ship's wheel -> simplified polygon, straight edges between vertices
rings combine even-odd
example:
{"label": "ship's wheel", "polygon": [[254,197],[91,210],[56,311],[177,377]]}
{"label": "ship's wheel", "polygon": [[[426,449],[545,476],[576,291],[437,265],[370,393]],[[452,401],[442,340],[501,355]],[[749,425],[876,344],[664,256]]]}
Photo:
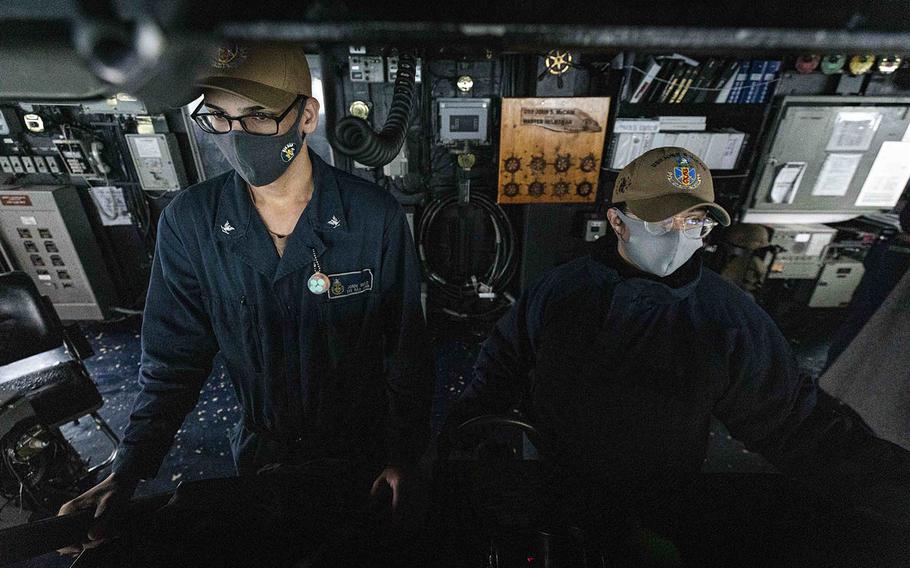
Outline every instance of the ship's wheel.
{"label": "ship's wheel", "polygon": [[558,88],[563,88],[563,75],[567,73],[573,67],[577,66],[571,53],[565,50],[553,49],[548,52],[544,57],[545,70],[538,76],[538,81],[542,81],[548,74],[556,76]]}

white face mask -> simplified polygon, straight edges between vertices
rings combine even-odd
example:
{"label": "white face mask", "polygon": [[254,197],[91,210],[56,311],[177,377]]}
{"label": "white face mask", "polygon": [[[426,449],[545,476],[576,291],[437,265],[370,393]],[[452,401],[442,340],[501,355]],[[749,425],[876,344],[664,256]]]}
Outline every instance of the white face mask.
{"label": "white face mask", "polygon": [[629,238],[628,243],[619,238],[619,245],[626,258],[642,270],[660,277],[670,275],[686,263],[703,244],[703,239],[693,239],[686,236],[680,230],[671,230],[662,235],[654,235],[648,232],[643,221],[629,217],[617,209],[616,212],[629,229]]}

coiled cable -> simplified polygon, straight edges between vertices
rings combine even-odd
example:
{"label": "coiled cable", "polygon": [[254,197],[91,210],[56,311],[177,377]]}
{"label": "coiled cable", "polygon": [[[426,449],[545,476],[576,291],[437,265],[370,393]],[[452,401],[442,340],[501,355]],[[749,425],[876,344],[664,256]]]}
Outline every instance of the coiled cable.
{"label": "coiled cable", "polygon": [[416,85],[415,61],[412,55],[403,53],[399,57],[397,77],[391,104],[385,124],[380,132],[376,133],[365,120],[359,117],[347,116],[339,121],[335,128],[334,146],[336,150],[369,167],[381,167],[391,162],[399,152],[406,138]]}
{"label": "coiled cable", "polygon": [[[515,299],[505,291],[505,287],[514,275],[516,268],[516,241],[513,227],[502,208],[490,199],[474,191],[470,196],[470,204],[484,211],[492,223],[495,235],[495,253],[493,261],[482,275],[473,275],[461,282],[450,282],[431,265],[428,253],[430,231],[442,212],[449,207],[458,206],[458,196],[454,193],[435,198],[426,206],[418,226],[418,248],[425,276],[430,286],[439,291],[443,297],[452,302],[462,302],[467,299],[484,298],[487,292],[493,298],[506,301],[506,305],[513,303]],[[484,317],[501,309],[503,302],[494,303],[492,309],[483,313],[467,314],[448,309],[442,310],[450,315],[462,318]]]}

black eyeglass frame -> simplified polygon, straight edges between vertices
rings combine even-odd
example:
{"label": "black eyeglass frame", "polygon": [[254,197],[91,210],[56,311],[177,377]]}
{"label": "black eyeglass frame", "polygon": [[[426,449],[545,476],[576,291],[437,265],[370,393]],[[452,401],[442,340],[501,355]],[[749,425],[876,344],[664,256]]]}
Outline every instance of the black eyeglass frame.
{"label": "black eyeglass frame", "polygon": [[[207,113],[199,112],[205,103],[205,100],[201,101],[194,111],[190,115],[196,124],[205,132],[210,134],[221,135],[230,133],[233,129],[233,123],[235,120],[239,122],[243,131],[249,134],[257,136],[274,136],[278,134],[280,129],[280,124],[289,113],[299,104],[309,98],[306,94],[298,94],[292,103],[279,116],[273,116],[257,111],[253,113],[237,116],[230,116],[223,112],[215,113],[209,112]],[[245,125],[243,119],[252,117],[258,115],[263,115],[275,121],[275,132],[270,134],[257,132],[251,132]],[[224,132],[212,130],[206,123],[205,116],[217,116],[218,118],[228,120],[229,128]]]}

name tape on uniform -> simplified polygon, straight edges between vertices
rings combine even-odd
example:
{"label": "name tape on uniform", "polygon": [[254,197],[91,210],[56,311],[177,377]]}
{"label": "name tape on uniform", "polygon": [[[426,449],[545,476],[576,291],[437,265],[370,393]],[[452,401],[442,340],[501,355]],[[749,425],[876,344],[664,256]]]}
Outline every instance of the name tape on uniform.
{"label": "name tape on uniform", "polygon": [[328,299],[334,299],[359,294],[372,290],[373,284],[373,273],[371,269],[361,269],[363,270],[328,275],[330,282],[328,290]]}

